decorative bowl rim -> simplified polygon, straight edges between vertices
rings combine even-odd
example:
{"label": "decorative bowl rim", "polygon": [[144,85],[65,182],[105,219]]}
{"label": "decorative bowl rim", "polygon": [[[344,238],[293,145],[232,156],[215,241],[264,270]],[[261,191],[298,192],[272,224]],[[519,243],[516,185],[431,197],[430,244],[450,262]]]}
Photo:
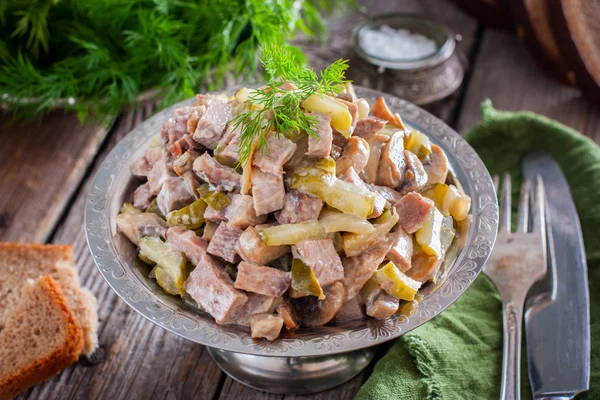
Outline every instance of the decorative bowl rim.
{"label": "decorative bowl rim", "polygon": [[398,337],[430,320],[455,302],[473,282],[481,271],[490,254],[495,241],[498,221],[498,207],[494,187],[489,173],[480,158],[469,144],[444,122],[409,102],[375,90],[355,86],[357,94],[371,102],[382,95],[392,110],[399,113],[408,125],[425,133],[446,152],[453,173],[472,199],[472,220],[465,242],[456,259],[447,269],[443,277],[410,315],[397,314],[385,320],[370,319],[315,329],[301,329],[292,337],[278,339],[272,342],[252,339],[247,328],[217,325],[210,316],[178,298],[166,294],[136,266],[134,248],[121,234],[117,235],[115,218],[126,193],[130,194],[133,181],[129,168],[130,163],[141,156],[166,119],[172,115],[174,108],[193,104],[193,99],[186,100],[162,111],[140,124],[118,143],[101,164],[93,179],[85,206],[85,233],[91,255],[100,273],[118,296],[137,312],[155,324],[186,339],[208,346],[224,350],[255,355],[295,357],[342,353],[373,346]]}

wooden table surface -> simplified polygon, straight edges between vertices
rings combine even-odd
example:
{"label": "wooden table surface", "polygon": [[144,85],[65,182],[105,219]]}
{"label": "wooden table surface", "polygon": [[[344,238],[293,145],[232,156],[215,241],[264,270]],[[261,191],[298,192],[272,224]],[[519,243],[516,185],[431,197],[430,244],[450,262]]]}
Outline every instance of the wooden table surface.
{"label": "wooden table surface", "polygon": [[[56,377],[22,394],[21,399],[64,399],[81,398],[120,399],[161,398],[230,399],[352,399],[369,374],[369,369],[340,387],[311,396],[275,395],[253,390],[234,381],[219,370],[202,346],[192,343],[161,329],[134,312],[114,294],[99,274],[88,252],[83,227],[83,209],[90,181],[99,165],[114,145],[135,126],[153,113],[154,106],[150,104],[137,110],[125,112],[107,127],[91,124],[81,125],[73,115],[55,111],[38,124],[6,126],[7,116],[0,117],[0,136],[3,140],[0,151],[0,241],[30,241],[73,245],[79,271],[83,284],[91,289],[98,299],[100,325],[99,340],[103,355],[103,362],[93,365],[83,359]],[[557,84],[541,72],[513,33],[483,26],[448,2],[440,0],[391,1],[363,1],[372,14],[404,11],[422,13],[445,24],[463,37],[458,46],[471,63],[462,87],[452,96],[426,108],[461,133],[480,120],[480,102],[490,97],[498,109],[535,111],[569,125],[600,143],[600,114],[597,107],[583,100],[577,91]],[[330,39],[326,48],[311,43],[306,47],[313,65],[317,69],[339,58],[349,58],[351,62],[350,77],[358,84],[386,90],[374,68],[357,59],[350,45],[350,32],[360,18],[357,14],[330,18]]]}

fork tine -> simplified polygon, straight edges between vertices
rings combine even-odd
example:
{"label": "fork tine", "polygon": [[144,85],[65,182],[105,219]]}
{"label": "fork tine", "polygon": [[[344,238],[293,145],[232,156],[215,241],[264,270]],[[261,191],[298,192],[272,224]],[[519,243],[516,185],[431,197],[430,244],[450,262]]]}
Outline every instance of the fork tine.
{"label": "fork tine", "polygon": [[532,218],[532,224],[531,224],[533,232],[540,232],[544,233],[546,225],[545,216],[545,195],[543,182],[540,176],[538,175],[535,180],[535,184],[533,192],[532,211],[531,210]]}
{"label": "fork tine", "polygon": [[529,201],[531,186],[530,182],[528,180],[524,180],[522,184],[518,209],[517,225],[516,232],[527,232],[528,228],[529,214]]}
{"label": "fork tine", "polygon": [[494,188],[496,192],[497,193],[498,193],[499,185],[499,179],[498,175],[493,175],[493,182]]}
{"label": "fork tine", "polygon": [[511,229],[511,181],[510,174],[505,173],[503,177],[502,191],[500,197],[500,202],[499,207],[500,209],[499,230],[503,229],[509,233]]}

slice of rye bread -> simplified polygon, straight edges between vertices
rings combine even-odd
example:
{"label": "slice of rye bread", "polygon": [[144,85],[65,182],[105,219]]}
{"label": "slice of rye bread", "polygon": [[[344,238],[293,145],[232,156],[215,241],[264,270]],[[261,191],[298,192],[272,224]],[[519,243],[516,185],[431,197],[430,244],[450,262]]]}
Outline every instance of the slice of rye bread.
{"label": "slice of rye bread", "polygon": [[0,400],[9,399],[19,393],[55,375],[76,361],[81,353],[84,344],[83,333],[78,321],[68,305],[65,297],[58,283],[47,275],[34,280],[30,279],[20,286],[18,299],[5,313],[4,326],[0,331]]}
{"label": "slice of rye bread", "polygon": [[82,354],[88,356],[92,354],[97,347],[97,330],[98,320],[96,306],[96,300],[92,293],[81,287],[75,264],[71,246],[60,245],[25,244],[17,243],[0,243],[0,305],[0,330],[3,323],[5,313],[18,301],[21,285],[28,279],[34,279],[40,276],[48,275],[58,282],[83,331],[85,343]]}

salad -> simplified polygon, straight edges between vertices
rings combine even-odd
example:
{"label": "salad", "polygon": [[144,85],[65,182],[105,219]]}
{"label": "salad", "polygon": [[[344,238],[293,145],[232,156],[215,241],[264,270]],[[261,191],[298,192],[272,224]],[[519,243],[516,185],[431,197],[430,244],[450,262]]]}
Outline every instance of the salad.
{"label": "salad", "polygon": [[405,125],[399,115],[391,111],[382,97],[372,104],[356,96],[351,84],[344,79],[345,62],[334,63],[319,77],[312,71],[291,63],[286,52],[271,48],[263,60],[266,71],[275,77],[260,89],[241,89],[232,96],[205,94],[196,96],[196,105],[176,109],[144,155],[131,166],[131,173],[140,180],[130,203],[124,204],[116,220],[119,231],[138,247],[140,260],[152,266],[150,275],[169,294],[190,297],[219,324],[236,324],[250,327],[253,338],[277,339],[284,328],[289,331],[366,317],[384,319],[393,315],[405,302],[414,302],[422,285],[435,278],[457,233],[457,225],[468,218],[470,199],[460,188],[448,183],[448,161],[442,149],[431,142],[426,135]]}

